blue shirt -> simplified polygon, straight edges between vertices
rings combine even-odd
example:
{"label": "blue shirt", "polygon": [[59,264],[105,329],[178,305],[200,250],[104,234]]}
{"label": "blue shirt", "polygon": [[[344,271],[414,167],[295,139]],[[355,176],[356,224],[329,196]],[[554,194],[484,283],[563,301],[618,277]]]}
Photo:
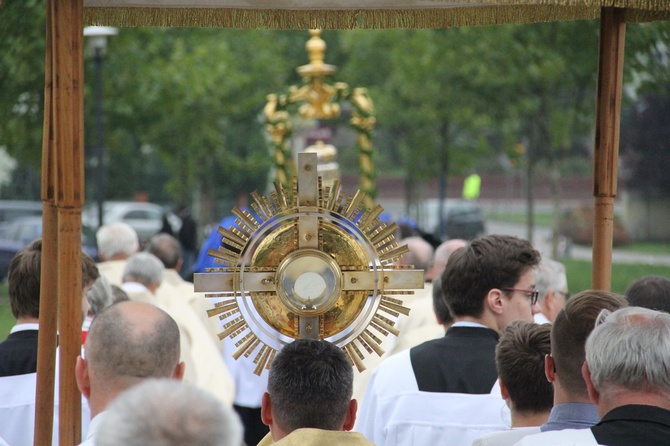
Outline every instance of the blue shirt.
{"label": "blue shirt", "polygon": [[218,268],[225,267],[225,265],[215,262],[214,258],[208,254],[208,249],[218,249],[222,244],[222,236],[217,231],[219,226],[227,229],[235,225],[236,216],[232,215],[223,218],[217,226],[213,228],[208,238],[203,243],[196,261],[192,268],[194,273],[204,273],[206,268],[214,267]]}
{"label": "blue shirt", "polygon": [[587,429],[598,423],[600,419],[595,405],[586,403],[562,403],[554,406],[551,411],[548,421],[540,427],[541,432],[554,431],[568,429]]}

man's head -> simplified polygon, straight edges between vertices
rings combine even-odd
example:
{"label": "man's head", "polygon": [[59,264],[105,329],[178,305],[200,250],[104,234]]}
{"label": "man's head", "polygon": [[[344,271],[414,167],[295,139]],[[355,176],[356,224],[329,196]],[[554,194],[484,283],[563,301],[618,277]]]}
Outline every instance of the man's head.
{"label": "man's head", "polygon": [[631,283],[628,287],[625,293],[626,298],[631,306],[636,306],[664,312],[670,313],[670,280],[659,276],[645,276]]}
{"label": "man's head", "polygon": [[444,298],[444,294],[442,291],[441,280],[441,276],[439,273],[433,285],[432,295],[433,309],[439,324],[443,325],[446,328],[453,324],[454,320]]}
{"label": "man's head", "polygon": [[516,237],[503,235],[490,235],[474,239],[467,247],[458,250],[451,255],[442,276],[442,285],[447,303],[454,317],[476,319],[488,326],[499,331],[514,320],[532,321],[533,308],[531,296],[535,287],[533,271],[540,261],[540,255],[529,242]]}
{"label": "man's head", "polygon": [[639,307],[629,307],[613,312],[603,311],[596,326],[586,342],[586,362],[582,368],[591,399],[598,407],[601,416],[616,407],[626,404],[646,404],[670,409],[670,320],[670,314]]}
{"label": "man's head", "polygon": [[166,269],[171,269],[179,271],[183,262],[182,255],[182,249],[178,240],[174,237],[165,233],[161,233],[152,237],[149,241],[145,249],[148,252],[156,256],[164,265]]}
{"label": "man's head", "polygon": [[438,276],[443,270],[446,265],[449,258],[457,249],[467,246],[468,242],[461,239],[451,239],[442,243],[435,249],[431,268],[425,273],[425,279],[435,283],[439,280]]}
{"label": "man's head", "polygon": [[39,318],[40,286],[42,244],[41,240],[35,240],[16,254],[11,260],[8,271],[8,286],[9,300],[12,313],[16,319],[23,318]]}
{"label": "man's head", "polygon": [[232,409],[224,405],[216,398],[207,392],[187,383],[173,380],[157,379],[150,379],[127,391],[110,405],[101,424],[96,441],[97,446],[144,446],[148,445],[173,446],[193,445],[202,446],[238,446],[242,444],[242,426],[238,417]]}
{"label": "man's head", "polygon": [[550,354],[550,326],[546,324],[540,325],[532,322],[516,321],[506,327],[496,348],[496,364],[504,397],[506,397],[513,415],[513,421],[516,414],[530,416],[544,413],[548,414],[553,405],[553,387],[547,380],[544,373],[544,364],[545,356]]}
{"label": "man's head", "polygon": [[85,346],[85,358],[78,357],[76,371],[77,383],[82,394],[89,399],[92,411],[96,413],[100,411],[122,391],[149,377],[180,378],[183,374],[183,363],[179,363],[180,349],[179,330],[176,323],[167,313],[155,306],[143,303],[127,301],[113,305],[101,311],[91,324]]}
{"label": "man's head", "polygon": [[139,250],[139,240],[136,232],[132,227],[125,223],[121,222],[116,222],[104,225],[96,232],[96,240],[98,248],[98,255],[102,261],[115,260],[124,260]]}
{"label": "man's head", "polygon": [[430,266],[433,254],[433,247],[425,240],[422,237],[416,236],[404,238],[401,242],[401,244],[406,244],[410,251],[403,255],[402,263],[406,265],[414,265],[415,268],[420,269],[427,270]]}
{"label": "man's head", "polygon": [[[39,318],[39,309],[41,273],[42,239],[37,239],[17,253],[11,261],[8,270],[8,287],[10,306],[13,314],[16,319],[30,318],[35,319]],[[82,270],[82,291],[84,296],[99,276],[97,266],[91,257],[82,252],[81,266]]]}
{"label": "man's head", "polygon": [[553,322],[558,314],[565,304],[568,293],[568,289],[567,278],[564,266],[560,263],[551,259],[543,258],[536,271],[536,285],[539,292],[538,304],[542,313],[549,321]]}
{"label": "man's head", "polygon": [[145,252],[140,252],[129,257],[124,269],[122,277],[122,282],[134,282],[142,284],[154,294],[162,282],[165,268],[163,264],[155,255]]}
{"label": "man's head", "polygon": [[327,430],[349,430],[353,428],[357,406],[356,400],[351,399],[353,388],[353,371],[350,363],[343,351],[327,341],[300,339],[285,346],[276,356],[269,373],[268,392],[264,394],[262,404],[262,421],[269,426],[275,441],[299,428],[313,428]]}
{"label": "man's head", "polygon": [[604,309],[614,311],[627,305],[626,300],[621,296],[607,291],[591,290],[586,290],[575,295],[569,299],[564,308],[557,316],[552,326],[551,333],[551,356],[546,359],[545,372],[550,382],[558,381],[561,391],[565,393],[567,400],[571,402],[588,401],[588,395],[581,371],[585,356],[584,346],[589,335],[595,326],[598,315]]}

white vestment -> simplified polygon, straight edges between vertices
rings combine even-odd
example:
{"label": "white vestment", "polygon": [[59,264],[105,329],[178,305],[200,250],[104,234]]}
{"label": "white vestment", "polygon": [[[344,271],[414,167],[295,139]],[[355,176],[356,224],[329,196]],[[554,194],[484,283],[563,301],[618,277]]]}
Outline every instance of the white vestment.
{"label": "white vestment", "polygon": [[494,394],[474,395],[455,393],[444,393],[419,391],[410,360],[409,349],[388,358],[383,367],[376,369],[372,376],[360,408],[359,415],[355,429],[378,446],[403,446],[445,444],[452,446],[470,446],[474,439],[488,433],[507,429],[508,410],[502,397]]}
{"label": "white vestment", "polygon": [[597,445],[598,443],[590,429],[563,429],[565,430],[543,432],[533,435],[526,436],[514,445],[521,446],[578,446]]}

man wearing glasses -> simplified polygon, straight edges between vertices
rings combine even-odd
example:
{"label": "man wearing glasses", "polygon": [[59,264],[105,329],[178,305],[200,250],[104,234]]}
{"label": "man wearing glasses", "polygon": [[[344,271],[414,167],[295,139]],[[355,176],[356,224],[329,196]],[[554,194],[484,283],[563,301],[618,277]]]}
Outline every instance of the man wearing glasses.
{"label": "man wearing glasses", "polygon": [[[499,415],[504,404],[499,395],[489,395],[497,379],[495,360],[495,349],[500,334],[509,323],[518,320],[533,322],[533,314],[538,311],[534,271],[540,261],[540,255],[528,241],[511,236],[491,235],[475,239],[469,245],[454,252],[447,263],[442,278],[442,285],[446,301],[456,321],[442,338],[426,342],[390,358],[379,366],[373,374],[362,403],[357,429],[377,445],[433,444],[450,439],[450,444],[470,444],[474,438],[488,432],[506,428]],[[442,401],[440,411],[427,402],[446,394],[476,395],[481,397],[464,401]],[[455,415],[463,420],[459,429],[452,428],[460,422],[441,408],[468,404],[474,399],[484,405],[479,408],[465,409]],[[480,418],[480,427],[470,425],[475,416]],[[487,410],[497,419],[486,419]]]}
{"label": "man wearing glasses", "polygon": [[567,278],[564,266],[559,262],[549,259],[542,259],[539,266],[536,271],[536,282],[539,293],[538,304],[540,311],[534,315],[535,322],[539,324],[548,323],[553,323],[556,317],[563,307],[570,296],[568,289]]}

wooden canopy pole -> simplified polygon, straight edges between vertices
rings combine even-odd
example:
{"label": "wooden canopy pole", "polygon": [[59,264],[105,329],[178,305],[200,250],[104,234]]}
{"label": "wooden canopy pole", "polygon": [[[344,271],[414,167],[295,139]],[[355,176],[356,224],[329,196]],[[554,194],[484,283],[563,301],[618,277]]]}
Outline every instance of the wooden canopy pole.
{"label": "wooden canopy pole", "polygon": [[620,118],[625,38],[625,10],[610,7],[601,9],[599,57],[596,108],[594,174],[593,194],[595,198],[595,216],[594,225],[592,285],[594,289],[611,290],[611,276],[614,206],[617,189],[617,180]]}
{"label": "wooden canopy pole", "polygon": [[52,121],[53,91],[52,12],[53,0],[47,0],[45,79],[45,94],[43,135],[41,196],[43,203],[42,260],[41,267],[37,371],[34,446],[52,444],[52,428],[54,409],[55,365],[57,338],[57,290],[52,284],[56,283],[57,271],[57,213],[54,201],[55,175],[53,120]]}
{"label": "wooden canopy pole", "polygon": [[45,91],[45,115],[44,120],[42,197],[44,205],[43,255],[41,282],[39,352],[42,368],[38,370],[38,388],[36,409],[35,446],[50,444],[53,412],[55,321],[58,320],[60,357],[59,383],[59,445],[77,445],[81,439],[81,397],[76,384],[74,371],[76,358],[81,353],[81,301],[82,297],[81,256],[81,211],[84,196],[83,89],[83,0],[50,0],[47,4],[47,67]]}

